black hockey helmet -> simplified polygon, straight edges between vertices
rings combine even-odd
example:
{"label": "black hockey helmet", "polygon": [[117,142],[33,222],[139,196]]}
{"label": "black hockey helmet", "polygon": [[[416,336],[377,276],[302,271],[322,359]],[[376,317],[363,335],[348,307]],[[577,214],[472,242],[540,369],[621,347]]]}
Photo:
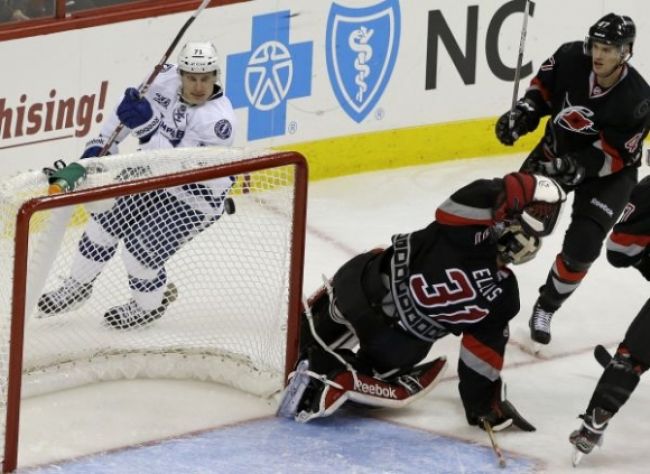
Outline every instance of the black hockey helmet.
{"label": "black hockey helmet", "polygon": [[632,19],[628,16],[609,13],[601,18],[593,25],[590,28],[584,44],[585,52],[587,55],[591,55],[591,47],[593,42],[602,43],[621,47],[628,44],[630,45],[629,56],[624,60],[628,60],[632,53],[632,49],[636,34],[636,28]]}

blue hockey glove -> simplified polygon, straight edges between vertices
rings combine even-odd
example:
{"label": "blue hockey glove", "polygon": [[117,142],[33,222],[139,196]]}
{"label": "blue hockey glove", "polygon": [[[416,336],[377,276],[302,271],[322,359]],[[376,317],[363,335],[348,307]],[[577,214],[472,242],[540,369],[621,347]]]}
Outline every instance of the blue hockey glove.
{"label": "blue hockey glove", "polygon": [[145,97],[141,97],[137,89],[133,88],[128,88],[125,92],[124,96],[117,109],[117,115],[121,122],[132,131],[133,135],[142,141],[147,141],[156,131],[160,123],[159,117],[155,114],[149,102]]}
{"label": "blue hockey glove", "polygon": [[[94,157],[98,157],[106,142],[106,138],[101,135],[99,137],[91,139],[86,143],[84,151],[81,156],[80,159],[90,158]],[[115,140],[109,148],[105,155],[118,154],[118,149]]]}

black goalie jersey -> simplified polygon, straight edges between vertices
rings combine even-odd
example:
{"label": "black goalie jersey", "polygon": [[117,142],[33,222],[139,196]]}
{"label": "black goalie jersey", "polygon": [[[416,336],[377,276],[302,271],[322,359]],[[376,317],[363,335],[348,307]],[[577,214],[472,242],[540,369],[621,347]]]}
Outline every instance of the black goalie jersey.
{"label": "black goalie jersey", "polygon": [[570,154],[585,168],[587,177],[605,176],[616,172],[627,166],[639,166],[643,141],[648,133],[650,104],[650,88],[641,75],[630,64],[625,64],[621,77],[617,83],[606,89],[601,88],[596,82],[592,67],[591,57],[584,54],[582,41],[562,45],[554,54],[542,64],[525,95],[526,99],[533,101],[542,115],[550,115],[540,147],[544,157],[549,158]]}
{"label": "black goalie jersey", "polygon": [[490,229],[494,225],[493,209],[503,188],[503,179],[475,181],[456,192],[436,210],[436,220],[424,229],[408,234],[393,236],[393,245],[386,251],[390,258],[390,284],[398,325],[419,340],[432,342],[449,333],[462,336],[458,369],[460,381],[459,389],[467,414],[488,411],[489,394],[499,382],[508,335],[508,321],[518,313],[520,307],[518,286],[514,274],[506,267],[497,268],[497,246]]}
{"label": "black goalie jersey", "polygon": [[466,329],[491,325],[503,326],[519,311],[519,297],[516,279],[508,268],[497,269],[497,247],[489,227],[493,225],[492,210],[498,194],[502,190],[501,180],[479,180],[457,191],[436,210],[436,220],[424,229],[408,234],[400,234],[393,237],[392,256],[390,262],[391,287],[401,327],[420,339],[432,341],[449,332],[459,334]]}

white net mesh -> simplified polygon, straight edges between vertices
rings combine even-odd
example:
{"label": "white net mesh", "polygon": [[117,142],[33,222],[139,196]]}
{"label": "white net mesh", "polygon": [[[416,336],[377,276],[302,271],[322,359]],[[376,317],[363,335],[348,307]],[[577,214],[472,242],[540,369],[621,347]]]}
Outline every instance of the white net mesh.
{"label": "white net mesh", "polygon": [[[236,176],[234,186],[228,177],[80,206],[36,213],[30,226],[23,378],[23,395],[27,396],[100,380],[140,377],[196,378],[224,383],[265,397],[281,389],[284,368],[295,171],[291,165]],[[111,183],[240,161],[266,155],[270,152],[202,148],[141,153],[83,161],[91,171],[81,189],[89,189]],[[4,270],[0,278],[0,387],[2,394],[0,421],[5,419],[12,281],[16,211],[26,199],[47,193],[47,180],[41,171],[32,171],[15,177],[0,184],[1,234],[0,248]],[[236,213],[223,213],[226,195],[234,201]],[[167,305],[171,283],[178,292]]]}

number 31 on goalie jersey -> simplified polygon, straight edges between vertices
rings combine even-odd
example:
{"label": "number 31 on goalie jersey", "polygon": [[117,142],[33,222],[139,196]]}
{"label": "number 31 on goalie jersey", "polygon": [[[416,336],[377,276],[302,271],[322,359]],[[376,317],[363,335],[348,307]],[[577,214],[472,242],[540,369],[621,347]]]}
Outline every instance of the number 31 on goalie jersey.
{"label": "number 31 on goalie jersey", "polygon": [[428,283],[421,273],[412,275],[409,283],[410,289],[415,301],[420,307],[428,309],[428,316],[439,322],[454,324],[467,323],[475,323],[483,319],[489,314],[489,310],[483,308],[475,304],[467,304],[476,301],[478,294],[467,275],[463,270],[455,268],[445,270],[449,282]]}

